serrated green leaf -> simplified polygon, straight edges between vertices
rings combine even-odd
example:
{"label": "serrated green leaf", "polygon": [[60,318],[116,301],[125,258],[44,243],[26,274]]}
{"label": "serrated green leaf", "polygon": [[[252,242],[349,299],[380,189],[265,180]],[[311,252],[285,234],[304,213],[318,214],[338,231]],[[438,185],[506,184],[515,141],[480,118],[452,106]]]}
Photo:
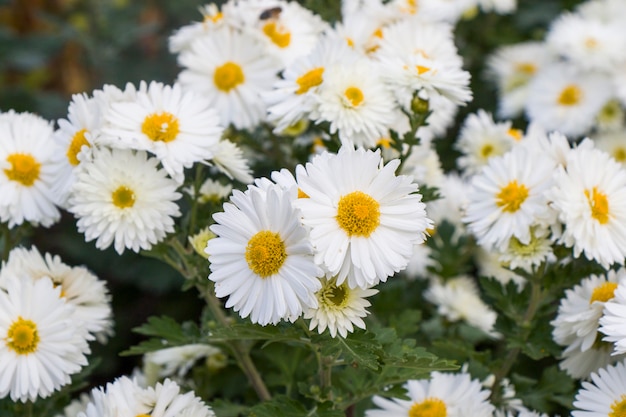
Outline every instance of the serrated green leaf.
{"label": "serrated green leaf", "polygon": [[339,410],[334,410],[330,407],[333,405],[327,403],[315,405],[309,411],[302,403],[283,395],[274,397],[270,400],[253,407],[248,413],[248,417],[301,417],[305,416],[310,417],[345,417],[345,414]]}
{"label": "serrated green leaf", "polygon": [[379,358],[382,353],[381,346],[375,339],[373,334],[366,332],[355,332],[345,339],[340,337],[330,338],[325,335],[317,335],[313,337],[313,342],[320,346],[321,354],[327,356],[341,358],[349,365],[353,367],[362,367],[377,371],[379,367]]}
{"label": "serrated green leaf", "polygon": [[204,340],[199,329],[195,323],[191,322],[185,322],[181,324],[170,317],[166,316],[158,317],[153,316],[148,319],[148,322],[132,330],[136,333],[153,337],[119,354],[123,356],[136,355],[162,349],[189,344],[202,342]]}
{"label": "serrated green leaf", "polygon": [[299,328],[285,323],[281,323],[275,326],[262,326],[251,323],[245,322],[232,325],[227,327],[215,327],[210,329],[207,339],[210,342],[224,342],[238,340],[265,340],[272,343],[288,341],[302,343],[310,343],[310,341]]}

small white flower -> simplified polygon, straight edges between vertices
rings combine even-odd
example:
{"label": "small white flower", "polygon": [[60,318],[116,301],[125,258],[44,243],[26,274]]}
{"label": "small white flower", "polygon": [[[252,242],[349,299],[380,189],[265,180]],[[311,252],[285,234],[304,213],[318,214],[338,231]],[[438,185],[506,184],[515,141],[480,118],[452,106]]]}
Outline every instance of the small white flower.
{"label": "small white flower", "polygon": [[622,361],[615,365],[600,369],[597,373],[592,373],[590,377],[591,381],[583,381],[582,386],[577,393],[573,405],[575,409],[572,413],[572,417],[594,417],[617,416],[626,412],[626,367]]}

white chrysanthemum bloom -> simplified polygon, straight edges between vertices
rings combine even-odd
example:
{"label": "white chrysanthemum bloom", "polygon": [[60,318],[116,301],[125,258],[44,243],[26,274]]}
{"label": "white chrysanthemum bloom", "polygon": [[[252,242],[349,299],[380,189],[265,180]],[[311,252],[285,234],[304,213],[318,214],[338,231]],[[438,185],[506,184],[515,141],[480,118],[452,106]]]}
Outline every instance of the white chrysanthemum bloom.
{"label": "white chrysanthemum bloom", "polygon": [[470,277],[464,276],[449,279],[444,282],[437,278],[432,280],[429,287],[424,293],[424,298],[428,301],[437,306],[437,312],[447,319],[453,322],[461,320],[493,337],[499,337],[498,333],[494,331],[493,327],[497,318],[497,314],[486,304],[480,299],[479,290],[476,284]]}
{"label": "white chrysanthemum bloom", "polygon": [[[504,378],[499,382],[500,398],[499,407],[495,410],[494,417],[516,417],[524,411],[526,411],[522,401],[518,398],[516,398],[516,394],[515,387],[508,378]],[[489,374],[482,382],[482,386],[492,391],[496,379],[494,374]]]}
{"label": "white chrysanthemum bloom", "polygon": [[414,247],[413,253],[404,272],[408,279],[425,278],[431,275],[429,267],[437,268],[437,263],[430,257],[433,251],[427,244],[416,244]]}
{"label": "white chrysanthemum bloom", "polygon": [[455,374],[451,373],[432,372],[430,379],[414,380],[409,380],[404,386],[407,391],[408,400],[397,398],[388,399],[380,396],[373,396],[373,403],[381,409],[371,409],[366,411],[365,417],[399,417],[428,415],[435,416],[482,417],[492,417],[495,408],[488,400],[491,391],[482,388],[478,380],[474,379],[467,373],[463,372]]}
{"label": "white chrysanthemum bloom", "polygon": [[506,245],[500,248],[499,257],[501,262],[511,269],[520,268],[532,273],[533,269],[544,263],[554,263],[557,259],[553,252],[553,239],[547,226],[543,225],[534,225],[530,227],[530,239],[528,243],[522,243],[517,237],[511,237]]}
{"label": "white chrysanthemum bloom", "polygon": [[356,61],[339,63],[325,69],[323,83],[319,86],[317,98],[318,102],[316,123],[329,122],[331,135],[337,132],[343,145],[374,147],[379,139],[388,135],[388,131],[395,118],[395,113],[399,111],[393,98],[386,85],[382,80],[375,64],[364,58]]}
{"label": "white chrysanthemum bloom", "polygon": [[375,58],[380,61],[382,73],[386,82],[391,86],[398,101],[406,110],[410,109],[410,104],[415,92],[420,91],[420,97],[429,98],[435,95],[443,96],[457,105],[465,104],[472,99],[472,94],[469,88],[470,74],[462,69],[462,62],[453,41],[452,30],[450,25],[427,23],[417,19],[406,19],[383,30],[383,36],[380,47],[375,54]]}
{"label": "white chrysanthemum bloom", "polygon": [[54,188],[60,178],[63,165],[63,151],[53,139],[53,129],[51,123],[32,113],[17,113],[11,110],[5,113],[0,113],[0,197],[0,221],[8,223],[9,229],[27,222],[36,225],[49,227],[60,219],[60,213],[55,204],[60,204],[59,197],[54,192]]}
{"label": "white chrysanthemum bloom", "polygon": [[101,148],[93,151],[93,160],[83,162],[79,165],[68,203],[68,210],[78,219],[77,226],[79,231],[85,233],[85,238],[88,242],[96,239],[96,247],[103,250],[113,245],[120,255],[126,248],[138,252],[142,249],[148,250],[154,245],[163,240],[166,234],[174,231],[174,217],[181,215],[176,201],[182,196],[177,191],[178,186],[174,179],[169,178],[164,170],[158,168],[159,159],[148,157],[147,153],[140,151]]}
{"label": "white chrysanthemum bloom", "polygon": [[566,135],[577,136],[583,135],[593,127],[597,114],[612,96],[612,87],[608,78],[602,75],[590,72],[586,73],[575,71],[572,67],[565,64],[554,64],[538,74],[529,85],[528,99],[526,103],[526,113],[530,121],[538,123],[547,130],[556,130]]}
{"label": "white chrysanthemum bloom", "polygon": [[593,259],[607,268],[614,263],[623,264],[626,256],[626,230],[623,225],[626,221],[626,172],[622,166],[603,151],[587,147],[578,147],[567,154],[567,168],[559,167],[550,195],[551,205],[559,214],[559,220],[566,226],[559,241],[573,248],[575,258],[583,253],[587,259]]}
{"label": "white chrysanthemum bloom", "polygon": [[417,145],[413,145],[409,155],[405,160],[400,173],[403,175],[411,175],[415,182],[433,187],[440,187],[444,179],[444,173],[439,155],[434,148],[431,143],[420,143]]}
{"label": "white chrysanthemum bloom", "polygon": [[[226,199],[232,192],[233,188],[231,184],[224,184],[211,178],[208,178],[199,186],[197,199],[198,203],[205,204],[210,202],[219,203]],[[192,199],[196,198],[194,188],[190,186],[183,189]]]}
{"label": "white chrysanthemum bloom", "polygon": [[464,171],[465,174],[472,175],[478,173],[488,162],[490,158],[503,155],[511,149],[517,140],[521,139],[521,135],[518,130],[512,129],[510,121],[496,123],[490,113],[481,109],[475,113],[469,114],[466,118],[461,128],[455,147],[461,154],[457,160],[457,166]]}
{"label": "white chrysanthemum bloom", "polygon": [[169,51],[174,54],[180,53],[184,50],[188,49],[190,44],[196,39],[204,36],[224,24],[234,24],[231,14],[220,11],[216,4],[212,3],[201,6],[198,9],[204,19],[200,22],[193,22],[177,29],[168,39]]}
{"label": "white chrysanthemum bloom", "polygon": [[603,341],[614,343],[613,355],[626,354],[626,332],[623,327],[624,319],[626,316],[626,282],[620,279],[619,285],[614,289],[613,298],[609,299],[604,305],[603,316],[599,319],[600,327],[599,331],[604,334]]}
{"label": "white chrysanthemum bloom", "polygon": [[85,412],[79,413],[77,417],[91,417],[132,416],[168,417],[172,416],[183,417],[215,417],[213,410],[191,391],[185,393],[181,392],[181,387],[174,381],[167,379],[162,383],[157,383],[155,387],[142,388],[136,381],[124,376],[117,379],[112,383],[108,383],[105,389],[99,388],[93,389],[91,393],[92,398]]}
{"label": "white chrysanthemum bloom", "polygon": [[591,381],[583,381],[582,386],[577,393],[573,405],[575,409],[572,412],[572,417],[606,417],[604,416],[616,417],[626,413],[626,367],[623,361],[614,365],[603,368],[598,371],[591,374]]}
{"label": "white chrysanthemum bloom", "polygon": [[162,378],[169,377],[174,375],[180,378],[184,377],[198,360],[215,354],[222,353],[220,349],[214,346],[205,344],[189,344],[159,350],[146,353],[143,358],[143,369],[148,381],[156,381]]}
{"label": "white chrysanthemum bloom", "polygon": [[568,62],[584,71],[593,70],[608,72],[616,71],[618,65],[626,62],[626,37],[623,33],[623,23],[609,23],[572,13],[564,13],[553,22],[546,38],[546,44],[554,53],[566,58]]}
{"label": "white chrysanthemum bloom", "polygon": [[405,268],[413,253],[413,245],[424,242],[426,230],[433,227],[432,221],[426,217],[425,206],[411,177],[394,175],[400,160],[394,160],[381,167],[380,152],[342,147],[337,155],[326,153],[316,157],[302,169],[296,171],[299,189],[308,197],[298,199],[294,203],[302,212],[302,223],[311,228],[310,237],[316,251],[315,260],[333,275],[338,275],[337,285],[347,280],[350,287],[368,288],[373,286]]}
{"label": "white chrysanthemum bloom", "polygon": [[554,62],[556,58],[543,42],[530,41],[499,47],[487,60],[487,66],[490,77],[495,80],[499,92],[498,103],[498,116],[506,118],[513,118],[522,114],[528,97],[528,87],[531,80],[548,65]]}
{"label": "white chrysanthemum bloom", "polygon": [[248,164],[248,160],[244,156],[243,150],[234,143],[226,139],[222,139],[214,146],[213,151],[214,155],[211,163],[216,167],[218,171],[224,174],[231,179],[235,179],[241,183],[248,184],[252,182],[253,178],[251,174],[251,170]]}
{"label": "white chrysanthemum bloom", "polygon": [[304,309],[317,306],[315,294],[321,286],[318,276],[320,272],[313,259],[313,250],[305,228],[299,223],[299,216],[292,206],[290,193],[277,185],[269,185],[263,189],[251,185],[245,193],[235,190],[230,203],[224,203],[224,212],[214,214],[215,223],[210,229],[219,237],[209,240],[206,250],[211,264],[210,280],[215,282],[215,292],[218,298],[227,297],[226,306],[238,312],[242,318],[250,317],[251,321],[262,325],[275,324],[284,319],[293,321],[301,315]]}
{"label": "white chrysanthemum bloom", "polygon": [[345,43],[330,33],[319,38],[318,43],[310,54],[296,60],[282,72],[282,78],[276,82],[273,89],[263,96],[268,106],[268,121],[275,125],[274,131],[279,134],[300,121],[309,117],[312,112],[315,116],[318,103],[316,96],[320,86],[324,79],[324,73],[328,67],[344,60],[357,60],[357,54]]}
{"label": "white chrysanthemum bloom", "polygon": [[474,258],[477,264],[479,275],[492,278],[496,280],[504,286],[511,282],[515,283],[518,289],[520,290],[526,285],[526,279],[505,266],[505,264],[500,260],[500,256],[498,252],[490,250],[486,250],[478,245]]}
{"label": "white chrysanthemum bloom", "polygon": [[363,329],[367,328],[363,319],[369,312],[365,309],[372,304],[365,299],[379,292],[375,289],[350,288],[345,280],[343,284],[337,284],[336,277],[330,278],[321,278],[322,288],[315,293],[319,304],[316,308],[309,308],[304,313],[304,319],[310,319],[309,330],[317,329],[321,335],[328,327],[331,337],[336,337],[338,333],[341,337],[346,338],[348,333],[354,332],[354,326]]}
{"label": "white chrysanthemum bloom", "polygon": [[609,23],[622,22],[626,22],[626,3],[620,0],[588,0],[578,5],[575,10],[580,15],[587,18]]}
{"label": "white chrysanthemum bloom", "polygon": [[607,101],[597,114],[595,123],[597,130],[601,133],[620,131],[624,129],[624,125],[626,120],[626,112],[621,103],[616,97]]}
{"label": "white chrysanthemum bloom", "polygon": [[60,257],[46,253],[44,258],[34,245],[30,250],[20,247],[14,248],[9,254],[8,260],[2,264],[0,271],[0,288],[5,288],[10,277],[15,275],[26,276],[35,279],[47,278],[51,279],[55,287],[60,287],[61,291],[60,295],[69,304],[75,307],[75,319],[82,322],[87,331],[86,338],[90,340],[98,339],[101,343],[106,342],[108,336],[112,335],[113,329],[111,298],[105,281],[100,279],[84,267],[71,267],[62,262]]}
{"label": "white chrysanthemum bloom", "polygon": [[571,377],[577,379],[588,379],[591,372],[596,372],[600,369],[626,359],[626,355],[612,355],[613,346],[609,343],[604,342],[600,342],[595,344],[584,352],[579,349],[565,349],[562,354],[559,364],[559,368],[565,372]]}
{"label": "white chrysanthemum bloom", "polygon": [[625,167],[626,167],[626,129],[621,129],[617,131],[599,133],[593,136],[593,140],[595,147],[606,152],[614,159]]}
{"label": "white chrysanthemum bloom", "polygon": [[[556,166],[567,167],[568,155],[572,150],[572,146],[568,138],[559,132],[552,132],[547,134],[545,130],[537,124],[531,123],[528,128],[523,140],[515,146],[526,148],[533,152],[547,156],[554,162]],[[586,138],[573,146],[578,149],[594,149],[594,143],[591,139]]]}
{"label": "white chrysanthemum bloom", "polygon": [[68,405],[63,408],[63,413],[56,414],[56,417],[75,417],[81,412],[85,412],[88,405],[91,399],[87,393],[81,393],[78,398],[72,400]]}
{"label": "white chrysanthemum bloom", "polygon": [[266,106],[262,98],[263,93],[271,90],[279,68],[276,62],[266,54],[266,50],[254,37],[238,32],[227,26],[223,26],[207,35],[193,41],[190,46],[179,55],[178,62],[184,69],[178,74],[178,81],[184,89],[194,91],[206,97],[212,107],[218,111],[222,126],[234,125],[238,129],[252,129],[266,118]]}
{"label": "white chrysanthemum bloom", "polygon": [[425,21],[430,22],[440,22],[444,23],[455,24],[465,13],[470,12],[476,7],[476,0],[397,0],[389,3],[391,7],[395,6],[403,13],[405,18],[411,15],[416,15]]}
{"label": "white chrysanthemum bloom", "polygon": [[151,81],[146,91],[138,91],[135,102],[122,102],[112,103],[109,110],[106,114],[100,142],[113,147],[147,151],[156,156],[170,176],[180,183],[184,182],[184,168],[190,168],[195,162],[206,162],[214,156],[213,149],[220,139],[222,132],[217,115],[210,102],[200,95],[189,91],[183,92],[178,84],[171,86]]}
{"label": "white chrysanthemum bloom", "polygon": [[60,288],[54,288],[52,280],[45,278],[35,280],[27,276],[15,275],[6,280],[5,290],[0,290],[0,378],[0,399],[9,396],[12,401],[34,401],[38,398],[46,398],[63,386],[71,382],[70,375],[78,372],[88,363],[85,355],[89,350],[86,338],[86,332],[81,322],[77,320],[73,307],[62,298]]}
{"label": "white chrysanthemum bloom", "polygon": [[551,159],[520,147],[517,147],[500,157],[491,158],[486,167],[472,178],[466,215],[463,220],[468,224],[468,230],[477,238],[478,243],[488,248],[505,246],[513,236],[523,244],[529,244],[531,240],[530,227],[549,217],[550,211],[545,193],[553,185],[554,164]]}

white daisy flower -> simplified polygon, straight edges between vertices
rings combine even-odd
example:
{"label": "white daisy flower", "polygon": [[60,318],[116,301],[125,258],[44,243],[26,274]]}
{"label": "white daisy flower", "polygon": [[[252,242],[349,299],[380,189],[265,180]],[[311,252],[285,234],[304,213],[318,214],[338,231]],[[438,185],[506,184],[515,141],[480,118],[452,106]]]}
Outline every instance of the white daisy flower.
{"label": "white daisy flower", "polygon": [[606,152],[614,159],[625,167],[626,167],[626,128],[621,129],[616,131],[599,133],[593,136],[593,140],[595,147]]}
{"label": "white daisy flower", "polygon": [[249,35],[242,34],[226,26],[217,29],[210,34],[194,40],[187,50],[183,51],[178,58],[179,64],[185,68],[179,73],[178,80],[184,89],[194,91],[205,96],[213,107],[219,112],[221,126],[227,126],[232,123],[237,129],[251,129],[263,121],[266,115],[266,106],[262,98],[263,93],[271,90],[279,68],[277,64],[265,51],[258,41]]}
{"label": "white daisy flower", "polygon": [[184,377],[198,360],[213,355],[221,353],[220,349],[214,346],[205,344],[189,344],[159,350],[146,353],[143,358],[143,369],[147,380],[157,380],[175,375],[179,378]]}
{"label": "white daisy flower", "polygon": [[85,328],[88,332],[86,336],[88,340],[98,339],[103,344],[113,332],[111,298],[105,281],[99,279],[92,273],[84,267],[71,267],[62,262],[59,256],[53,256],[47,252],[43,257],[34,245],[30,250],[20,247],[14,248],[9,254],[8,260],[2,264],[0,271],[0,288],[5,288],[10,277],[15,275],[26,276],[35,279],[47,278],[51,279],[55,287],[61,287],[60,295],[69,304],[75,307],[75,317],[77,321],[82,321]]}
{"label": "white daisy flower", "polygon": [[208,100],[192,92],[182,92],[180,85],[169,86],[152,81],[145,91],[138,91],[135,102],[122,102],[112,103],[106,115],[106,124],[102,130],[103,137],[99,142],[114,147],[148,151],[156,156],[170,176],[180,183],[184,182],[184,168],[190,168],[195,162],[206,162],[214,156],[213,149],[220,139],[222,132],[217,115]]}
{"label": "white daisy flower", "polygon": [[600,332],[606,335],[602,340],[614,343],[614,355],[622,354],[626,354],[626,333],[623,328],[624,318],[626,315],[626,282],[620,279],[619,284],[614,290],[613,297],[607,300],[604,306],[603,316],[600,319]]}
{"label": "white daisy flower", "polygon": [[73,307],[62,298],[60,288],[54,288],[51,280],[47,278],[37,280],[18,275],[6,279],[6,290],[0,290],[0,398],[10,396],[11,400],[25,402],[47,397],[71,381],[70,375],[79,371],[88,363],[85,355],[89,350],[85,336],[85,330],[81,322],[77,320]]}
{"label": "white daisy flower", "polygon": [[508,268],[500,259],[500,254],[496,251],[490,250],[486,250],[479,245],[476,249],[474,258],[477,264],[478,272],[479,276],[491,277],[496,280],[504,286],[511,282],[515,283],[518,289],[522,289],[526,283],[526,279]]}
{"label": "white daisy flower", "polygon": [[249,165],[248,159],[245,158],[243,150],[234,143],[227,139],[222,139],[213,147],[213,157],[211,164],[215,166],[219,172],[225,174],[228,178],[236,180],[244,184],[252,183],[253,179]]}
{"label": "white daisy flower", "polygon": [[626,229],[622,226],[626,220],[626,172],[619,163],[614,160],[605,152],[587,147],[578,147],[567,154],[566,168],[560,167],[555,175],[554,185],[549,196],[553,208],[558,211],[559,220],[566,226],[559,240],[568,247],[573,247],[574,256],[579,257],[583,252],[587,259],[593,259],[607,268],[614,263],[623,264],[626,256]]}
{"label": "white daisy flower", "polygon": [[478,243],[486,247],[504,247],[513,236],[523,244],[528,244],[531,240],[530,227],[550,215],[547,199],[544,194],[552,185],[552,179],[554,164],[549,158],[518,147],[500,157],[491,158],[480,174],[475,175],[472,179],[472,190],[469,194],[469,202],[464,220],[468,225],[468,230],[476,236]]}
{"label": "white daisy flower", "polygon": [[597,20],[608,23],[626,22],[626,3],[620,0],[590,0],[579,4],[575,9],[577,13],[586,18]]}
{"label": "white daisy flower", "polygon": [[177,29],[168,39],[168,46],[171,53],[176,54],[188,49],[190,44],[196,39],[207,34],[224,24],[234,24],[232,17],[227,11],[226,15],[220,10],[216,4],[212,3],[201,6],[198,9],[204,19],[200,22],[193,22]]}
{"label": "white daisy flower", "polygon": [[429,268],[437,268],[437,263],[430,257],[433,251],[427,244],[416,244],[414,247],[413,253],[404,272],[405,276],[410,280],[428,277],[431,275]]}
{"label": "white daisy flower", "polygon": [[559,368],[568,374],[570,377],[578,379],[588,379],[592,372],[596,372],[600,369],[616,363],[626,358],[626,355],[612,355],[613,346],[609,343],[603,342],[598,342],[588,349],[584,351],[577,349],[570,349],[566,348],[563,352],[559,364]]}
{"label": "white daisy flower", "polygon": [[[224,184],[211,178],[207,178],[199,187],[197,201],[201,204],[205,204],[211,202],[216,203],[220,203],[226,199],[232,192],[233,188],[231,184]],[[190,186],[183,189],[192,199],[195,199],[195,191],[193,187]]]}
{"label": "white daisy flower", "polygon": [[622,361],[614,365],[603,368],[590,376],[591,381],[583,381],[582,386],[577,393],[573,405],[575,409],[572,412],[572,417],[593,417],[618,416],[626,412],[626,367]]}
{"label": "white daisy flower", "polygon": [[77,169],[76,181],[72,188],[67,209],[78,219],[77,226],[79,231],[85,233],[86,241],[96,240],[96,247],[103,250],[113,245],[120,255],[126,248],[137,252],[141,249],[148,250],[154,245],[163,240],[166,234],[174,231],[174,217],[181,215],[176,201],[182,196],[177,191],[177,183],[168,177],[165,171],[157,167],[159,161],[155,158],[149,158],[145,152],[120,149],[101,148],[94,151],[92,160],[82,162]]}
{"label": "white daisy flower", "polygon": [[11,110],[5,113],[0,113],[0,196],[0,221],[8,223],[10,229],[25,222],[48,227],[60,219],[60,213],[55,204],[60,203],[59,198],[54,192],[55,185],[59,179],[63,164],[63,151],[53,139],[53,129],[50,123],[39,116],[29,113],[17,113]]}
{"label": "white daisy flower", "polygon": [[429,415],[436,416],[481,417],[491,417],[495,409],[488,401],[490,391],[482,388],[480,382],[464,372],[455,374],[449,373],[432,372],[430,379],[414,380],[409,380],[404,386],[407,391],[408,400],[396,398],[389,399],[378,396],[373,397],[373,403],[381,409],[367,409],[365,417],[399,417]]}
{"label": "white daisy flower", "polygon": [[[417,145],[413,145],[409,155],[405,160],[400,173],[403,175],[411,175],[415,182],[433,187],[440,187],[444,179],[444,172],[439,155],[434,148],[431,143],[423,143],[421,142]],[[385,158],[387,160],[394,158]],[[395,158],[399,157],[396,154]]]}
{"label": "white daisy flower", "polygon": [[224,203],[224,212],[214,214],[215,223],[210,229],[219,237],[209,240],[206,250],[211,264],[210,280],[215,282],[215,292],[218,298],[227,297],[226,306],[238,312],[243,319],[250,316],[251,322],[263,325],[276,324],[283,319],[293,321],[299,317],[305,308],[318,306],[314,293],[322,286],[317,278],[320,272],[313,260],[313,250],[305,228],[301,226],[296,212],[292,207],[290,194],[277,185],[269,185],[263,189],[250,185],[246,193],[235,190],[230,203]]}
{"label": "white daisy flower", "polygon": [[338,332],[341,337],[346,338],[348,333],[354,331],[354,326],[363,329],[367,328],[363,319],[369,312],[365,309],[371,305],[366,299],[368,297],[378,293],[378,290],[372,289],[350,288],[344,280],[343,284],[338,285],[336,281],[336,276],[331,278],[321,278],[322,288],[315,293],[319,304],[316,308],[310,308],[305,311],[304,318],[311,320],[309,330],[317,329],[321,335],[328,327],[331,337],[336,337]]}
{"label": "white daisy flower", "polygon": [[469,202],[468,193],[470,188],[468,180],[454,173],[449,173],[444,175],[441,183],[437,184],[438,190],[441,198],[426,203],[427,207],[427,212],[432,219],[435,225],[438,225],[445,221],[455,226],[455,236],[459,237],[465,234],[465,225],[462,220],[467,206]]}
{"label": "white daisy flower", "polygon": [[326,153],[316,157],[302,169],[296,171],[299,189],[309,198],[299,198],[294,203],[302,212],[302,223],[311,228],[310,237],[316,252],[315,261],[337,277],[337,284],[341,285],[346,279],[350,288],[368,288],[405,268],[413,253],[413,245],[424,242],[426,229],[432,228],[432,221],[426,217],[425,206],[418,191],[418,186],[408,176],[395,176],[394,172],[401,161],[394,160],[381,167],[380,152],[342,147],[337,155]]}
{"label": "white daisy flower", "polygon": [[428,111],[431,111],[427,119],[427,125],[419,127],[415,136],[425,143],[432,142],[433,139],[439,138],[444,136],[453,124],[458,111],[458,106],[444,96],[434,95],[428,99]]}

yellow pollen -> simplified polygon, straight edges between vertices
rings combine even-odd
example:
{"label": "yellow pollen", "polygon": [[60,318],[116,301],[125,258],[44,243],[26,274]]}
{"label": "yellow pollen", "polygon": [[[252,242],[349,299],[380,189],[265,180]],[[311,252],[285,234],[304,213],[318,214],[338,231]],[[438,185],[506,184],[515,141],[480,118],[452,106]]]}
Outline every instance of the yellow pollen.
{"label": "yellow pollen", "polygon": [[483,158],[487,158],[494,153],[494,149],[493,145],[489,144],[486,144],[481,148],[480,153]]}
{"label": "yellow pollen", "polygon": [[16,153],[8,155],[7,162],[11,165],[11,169],[3,169],[9,180],[18,182],[25,186],[29,187],[32,186],[39,177],[41,165],[32,155],[24,153]]}
{"label": "yellow pollen", "polygon": [[591,191],[585,189],[584,193],[588,201],[589,206],[591,211],[591,216],[595,219],[601,224],[606,224],[609,220],[609,205],[607,197],[605,194],[597,190],[597,187],[593,187]]}
{"label": "yellow pollen", "polygon": [[523,138],[523,134],[521,130],[520,129],[510,128],[507,132],[509,136],[511,136],[515,141],[519,141]]}
{"label": "yellow pollen", "polygon": [[515,66],[516,71],[527,75],[533,75],[537,70],[536,64],[523,62],[521,63],[517,63]]}
{"label": "yellow pollen", "polygon": [[624,148],[615,148],[613,152],[613,157],[619,162],[626,162],[626,149]]}
{"label": "yellow pollen", "polygon": [[348,45],[348,46],[353,48],[355,45],[355,44],[352,38],[348,37],[346,37],[346,41]]}
{"label": "yellow pollen", "polygon": [[61,290],[59,296],[60,298],[64,298],[66,295],[64,289],[62,285],[62,283],[58,282],[53,282],[53,288],[61,287]]}
{"label": "yellow pollen", "polygon": [[336,280],[334,279],[327,282],[319,292],[317,296],[321,307],[327,310],[342,310],[348,303],[350,290],[346,282],[339,286],[336,285]]}
{"label": "yellow pollen", "polygon": [[445,403],[441,400],[437,398],[428,398],[421,402],[413,404],[408,413],[409,417],[447,417],[447,409]]}
{"label": "yellow pollen", "polygon": [[34,322],[19,317],[16,321],[12,323],[8,330],[5,340],[8,348],[21,355],[36,352],[40,339],[38,335],[37,326]]}
{"label": "yellow pollen", "polygon": [[523,184],[518,184],[516,180],[513,180],[505,186],[501,188],[500,192],[496,196],[496,205],[501,208],[501,211],[513,213],[519,210],[521,206],[527,198],[529,193],[527,187]]}
{"label": "yellow pollen", "polygon": [[265,24],[263,28],[263,33],[276,45],[281,48],[285,48],[290,45],[291,35],[288,31],[283,31],[281,27],[277,27],[277,23],[272,21]]}
{"label": "yellow pollen", "polygon": [[72,139],[68,149],[66,155],[71,165],[76,166],[80,163],[77,157],[83,146],[90,146],[88,142],[85,137],[86,129],[81,129],[75,133]]}
{"label": "yellow pollen", "polygon": [[298,187],[298,191],[297,198],[311,198],[308,195],[299,188]]}
{"label": "yellow pollen", "polygon": [[218,89],[225,92],[229,92],[245,81],[245,77],[242,68],[237,64],[230,61],[216,68],[214,75],[214,83]]}
{"label": "yellow pollen", "polygon": [[418,75],[421,75],[431,70],[430,69],[430,68],[425,66],[417,65],[416,64],[416,68]]}
{"label": "yellow pollen", "polygon": [[622,394],[622,395],[619,400],[615,400],[615,401],[611,406],[611,411],[608,415],[608,417],[626,417],[626,395]]}
{"label": "yellow pollen", "polygon": [[373,33],[372,36],[375,37],[382,39],[383,37],[383,32],[381,28],[377,28]]}
{"label": "yellow pollen", "polygon": [[115,206],[122,209],[132,207],[135,203],[135,195],[132,189],[125,186],[119,186],[112,194],[112,201]]}
{"label": "yellow pollen", "polygon": [[598,46],[598,42],[595,38],[591,37],[588,37],[585,41],[584,43],[586,48],[590,49],[594,49]]}
{"label": "yellow pollen", "polygon": [[310,89],[319,85],[323,82],[324,67],[319,67],[309,71],[303,75],[297,78],[296,82],[299,86],[298,90],[296,90],[296,94],[300,95],[306,93]]}
{"label": "yellow pollen", "polygon": [[135,417],[151,417],[150,414],[139,414]]}
{"label": "yellow pollen", "polygon": [[287,256],[284,243],[279,234],[268,230],[257,232],[248,242],[245,254],[245,258],[251,270],[256,274],[262,278],[266,278],[275,274],[280,270]]}
{"label": "yellow pollen", "polygon": [[218,14],[212,15],[205,15],[204,17],[204,21],[205,23],[209,22],[216,23],[223,19],[223,13],[221,12],[216,13]]}
{"label": "yellow pollen", "polygon": [[558,103],[564,106],[572,106],[577,104],[581,101],[582,91],[578,86],[572,84],[565,87],[561,92],[558,99]]}
{"label": "yellow pollen", "polygon": [[344,95],[348,102],[354,107],[355,107],[359,106],[362,102],[364,98],[363,92],[358,88],[356,87],[349,87],[344,91]]}
{"label": "yellow pollen", "polygon": [[142,124],[142,132],[151,140],[155,142],[163,142],[167,143],[176,139],[180,131],[178,119],[173,114],[166,112],[162,112],[158,113],[154,113],[147,115]]}
{"label": "yellow pollen", "polygon": [[388,137],[382,137],[384,138],[380,138],[376,143],[377,146],[387,149],[389,149],[394,142],[393,139],[392,139]]}
{"label": "yellow pollen", "polygon": [[407,7],[406,12],[408,12],[410,14],[415,14],[417,11],[418,4],[418,0],[407,0],[406,3]]}
{"label": "yellow pollen", "polygon": [[376,229],[380,223],[380,205],[374,198],[360,191],[355,191],[340,198],[338,205],[336,219],[339,226],[350,236],[356,236],[369,237]]}
{"label": "yellow pollen", "polygon": [[593,289],[592,295],[589,302],[591,305],[595,301],[606,302],[610,300],[614,297],[614,292],[618,285],[617,283],[611,282],[607,282]]}

